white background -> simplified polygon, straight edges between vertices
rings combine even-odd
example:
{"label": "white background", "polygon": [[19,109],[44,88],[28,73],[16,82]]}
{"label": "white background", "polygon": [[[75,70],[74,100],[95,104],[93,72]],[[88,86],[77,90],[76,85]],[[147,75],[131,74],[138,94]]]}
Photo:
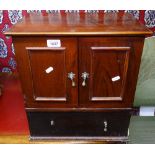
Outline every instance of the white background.
{"label": "white background", "polygon": [[155,8],[155,1],[153,0],[0,0],[0,9],[3,10],[12,9],[25,10],[29,9],[30,10],[71,10],[86,10],[88,9],[93,10],[97,9],[102,10],[114,10],[112,9],[119,10],[135,10],[145,10],[149,9],[154,10]]}

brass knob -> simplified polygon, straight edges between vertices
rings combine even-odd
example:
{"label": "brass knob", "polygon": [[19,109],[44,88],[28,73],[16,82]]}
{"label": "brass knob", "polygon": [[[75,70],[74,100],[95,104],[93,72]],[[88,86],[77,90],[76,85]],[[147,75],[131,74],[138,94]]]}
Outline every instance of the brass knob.
{"label": "brass knob", "polygon": [[73,72],[69,72],[71,73],[68,73],[68,78],[72,81],[72,85],[74,88],[75,84],[75,80],[74,82],[75,74]]}
{"label": "brass knob", "polygon": [[86,79],[89,78],[89,73],[85,72],[83,72],[81,77],[83,78],[82,86],[85,87],[86,85]]}
{"label": "brass knob", "polygon": [[54,120],[51,120],[50,122],[51,126],[54,126],[55,122],[54,124]]}
{"label": "brass knob", "polygon": [[108,124],[107,121],[104,121],[104,131],[107,132],[107,128]]}

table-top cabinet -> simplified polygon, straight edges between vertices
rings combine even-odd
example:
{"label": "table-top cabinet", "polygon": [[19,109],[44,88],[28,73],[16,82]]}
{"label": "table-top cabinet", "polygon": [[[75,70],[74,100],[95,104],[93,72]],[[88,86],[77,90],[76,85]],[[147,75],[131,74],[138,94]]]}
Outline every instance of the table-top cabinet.
{"label": "table-top cabinet", "polygon": [[[24,71],[21,75],[22,80],[25,84],[23,90],[24,90],[26,103],[28,108],[100,108],[131,108],[133,100],[139,65],[134,65],[140,61],[140,57],[137,55],[142,52],[143,44],[143,39],[140,37],[70,37],[62,37],[18,37],[14,39],[19,70]],[[56,39],[61,41],[61,47],[47,47],[46,42],[48,40],[52,40]]]}
{"label": "table-top cabinet", "polygon": [[[52,126],[56,123],[50,118],[54,118],[59,122],[57,127],[63,128],[69,124],[67,128],[73,128],[77,125],[82,132],[76,133],[77,137],[80,137],[80,133],[84,133],[89,126],[94,131],[95,125],[90,124],[90,118],[98,121],[95,127],[107,130],[108,126],[107,119],[111,122],[115,122],[116,128],[110,129],[115,135],[125,135],[119,129],[120,121],[124,114],[124,129],[126,137],[127,135],[127,128],[129,121],[129,115],[121,112],[123,110],[131,110],[132,107],[138,74],[145,36],[151,35],[151,31],[141,24],[129,14],[120,15],[119,13],[76,13],[54,13],[44,16],[40,14],[31,14],[15,25],[5,34],[13,37],[13,42],[15,47],[16,59],[18,65],[18,69],[25,101],[25,107],[27,112],[30,127],[31,135],[39,137],[39,132],[41,137],[52,137],[57,131],[50,129],[46,133],[46,127]],[[102,133],[101,139],[104,139],[106,134]],[[83,127],[86,122],[89,124],[85,129]],[[74,127],[71,122],[76,122]],[[81,119],[83,123],[77,123]],[[86,120],[80,118],[86,117]],[[42,126],[39,125],[39,119]],[[107,111],[111,111],[108,115]],[[100,128],[98,124],[102,124]],[[52,132],[51,135],[46,134]],[[109,131],[108,137],[111,135]],[[114,129],[117,129],[116,134]],[[68,135],[70,135],[67,130]]]}

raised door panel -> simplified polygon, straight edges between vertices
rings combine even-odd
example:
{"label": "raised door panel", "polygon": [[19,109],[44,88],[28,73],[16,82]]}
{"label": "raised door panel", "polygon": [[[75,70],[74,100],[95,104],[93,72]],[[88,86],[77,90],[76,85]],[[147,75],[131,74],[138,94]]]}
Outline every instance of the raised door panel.
{"label": "raised door panel", "polygon": [[33,90],[34,100],[37,101],[66,101],[67,99],[66,83],[67,77],[65,56],[65,52],[66,48],[65,47],[57,48],[43,48],[37,47],[39,48],[28,47],[30,48],[27,48],[29,55],[29,60],[31,72],[33,86]]}
{"label": "raised door panel", "polygon": [[[77,50],[77,42],[76,38],[52,37],[18,37],[14,38],[16,53],[16,58],[18,65],[18,69],[20,73],[20,77],[22,84],[23,92],[25,96],[26,104],[27,109],[31,108],[36,109],[51,108],[55,109],[64,108],[70,108],[75,107],[78,103],[78,73]],[[57,47],[55,48],[51,47],[47,47],[47,40],[52,40],[59,39],[61,42],[61,47]],[[74,81],[76,86],[72,86],[72,81],[68,77],[68,73],[72,73],[71,72],[75,74]]]}
{"label": "raised door panel", "polygon": [[[100,37],[96,38],[92,37],[80,38],[79,45],[79,87],[79,105],[83,108],[131,108],[134,97],[134,95],[138,73],[139,66],[143,44],[143,38],[130,37]],[[89,76],[84,80],[83,77],[83,73],[88,73]]]}
{"label": "raised door panel", "polygon": [[130,47],[91,47],[90,56],[90,84],[89,97],[91,101],[122,101],[123,99],[124,93],[124,89],[126,81],[128,65],[129,55],[130,51]]}

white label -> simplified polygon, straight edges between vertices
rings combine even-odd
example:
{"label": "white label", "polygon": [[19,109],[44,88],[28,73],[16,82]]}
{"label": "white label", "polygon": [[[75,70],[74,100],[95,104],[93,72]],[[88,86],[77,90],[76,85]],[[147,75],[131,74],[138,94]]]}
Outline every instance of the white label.
{"label": "white label", "polygon": [[61,41],[59,40],[47,40],[47,47],[61,47]]}
{"label": "white label", "polygon": [[155,112],[155,107],[142,107],[144,106],[140,107],[140,116],[154,116]]}
{"label": "white label", "polygon": [[46,69],[45,72],[48,74],[53,71],[53,67],[50,67]]}
{"label": "white label", "polygon": [[120,80],[120,76],[115,76],[117,77],[113,77],[112,80],[113,82],[116,81]]}

